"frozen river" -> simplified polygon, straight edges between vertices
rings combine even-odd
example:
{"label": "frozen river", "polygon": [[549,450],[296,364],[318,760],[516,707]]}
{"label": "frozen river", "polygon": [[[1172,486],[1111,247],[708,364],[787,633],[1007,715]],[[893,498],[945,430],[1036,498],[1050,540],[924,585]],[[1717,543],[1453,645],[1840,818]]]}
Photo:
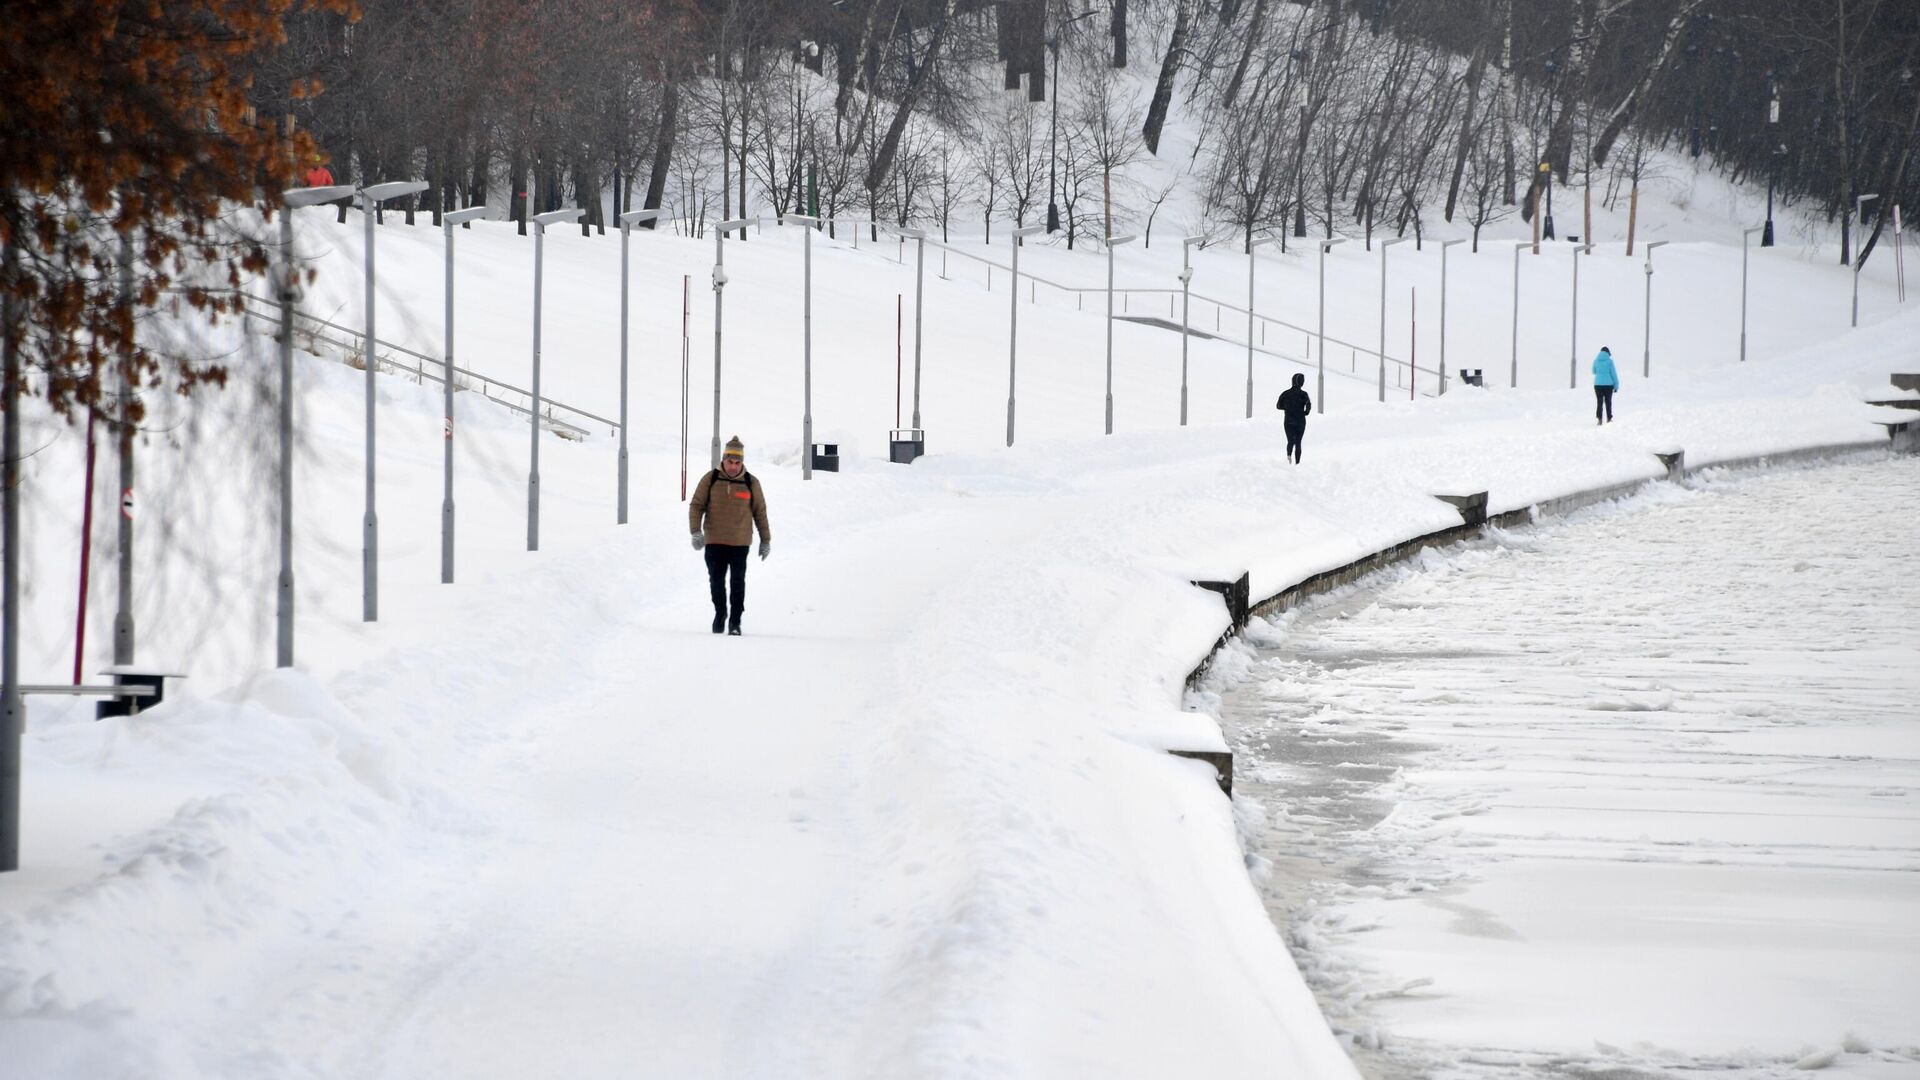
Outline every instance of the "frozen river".
{"label": "frozen river", "polygon": [[1352,1037],[1361,1067],[1372,1077],[1775,1077],[1818,1066],[1843,1076],[1920,1077],[1920,458],[1905,458],[1702,478],[1421,557],[1254,629],[1212,676],[1223,724],[1238,756],[1237,793],[1265,808],[1264,825],[1242,806],[1266,899],[1336,1029]]}

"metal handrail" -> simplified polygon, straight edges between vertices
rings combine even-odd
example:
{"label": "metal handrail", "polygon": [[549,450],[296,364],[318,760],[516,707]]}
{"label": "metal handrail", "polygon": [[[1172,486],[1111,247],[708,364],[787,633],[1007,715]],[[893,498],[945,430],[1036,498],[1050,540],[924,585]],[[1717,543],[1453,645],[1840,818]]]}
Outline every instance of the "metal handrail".
{"label": "metal handrail", "polygon": [[[533,395],[526,389],[457,365],[450,365],[456,388],[462,388],[457,380],[462,377],[480,386],[484,397],[522,416],[532,415],[528,405],[493,395],[493,390],[519,395],[530,402]],[[617,435],[620,426],[618,422],[543,396],[542,422],[584,438],[589,429],[552,415],[557,411],[604,426]],[[415,359],[414,373],[420,380],[431,379],[444,385],[449,367],[443,360],[398,344],[375,338],[376,350],[405,355]],[[300,330],[312,338],[325,341],[343,348],[358,349],[362,335],[359,331],[304,312],[296,312],[296,319],[307,324],[315,324],[347,334],[351,340],[343,341],[302,326]],[[242,290],[234,290],[252,315],[276,324],[280,317],[278,304]],[[427,364],[441,370],[429,372]]]}
{"label": "metal handrail", "polygon": [[[1105,294],[1105,287],[1082,287],[1065,285],[1037,274],[1023,271],[1022,279],[1084,298],[1089,293]],[[1011,266],[929,237],[927,244],[1010,274]],[[1255,312],[1253,316],[1263,324],[1295,331],[1316,339],[1318,331],[1276,317]],[[1232,312],[1242,316],[1248,314],[1246,308],[1192,291],[1190,299],[1211,304],[1221,311]],[[1325,339],[1329,346],[1340,345],[1375,358],[1382,356],[1379,349],[1345,340],[1329,334]],[[1153,287],[1116,288],[1114,293],[1146,293],[1179,296],[1180,289]],[[1416,377],[1422,370],[1414,363],[1396,358],[1388,353],[1385,361],[1402,368],[1410,368]],[[1215,338],[1244,347],[1247,343],[1234,338],[1221,331],[1214,331]],[[1256,344],[1255,351],[1288,358]]]}

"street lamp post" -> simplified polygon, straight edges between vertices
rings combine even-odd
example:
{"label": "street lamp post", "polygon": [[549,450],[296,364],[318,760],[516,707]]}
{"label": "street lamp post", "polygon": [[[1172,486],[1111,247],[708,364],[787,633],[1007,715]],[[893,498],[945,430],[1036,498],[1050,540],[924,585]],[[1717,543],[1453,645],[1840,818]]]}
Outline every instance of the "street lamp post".
{"label": "street lamp post", "polygon": [[1246,346],[1247,366],[1245,394],[1245,417],[1251,420],[1253,405],[1253,379],[1255,328],[1255,265],[1257,248],[1275,242],[1277,238],[1270,236],[1248,237],[1248,333]]}
{"label": "street lamp post", "polygon": [[802,226],[803,238],[803,437],[802,468],[803,480],[811,479],[812,470],[811,416],[810,403],[811,368],[811,240],[815,229],[820,223],[819,218],[809,215],[789,213],[782,216],[781,223],[795,222]]}
{"label": "street lamp post", "polygon": [[489,209],[482,204],[443,214],[445,277],[443,424],[444,462],[443,468],[442,539],[441,581],[446,584],[454,582],[455,510],[453,474],[454,462],[455,316],[454,299],[455,227],[485,216]]}
{"label": "street lamp post", "polygon": [[621,317],[619,446],[617,457],[617,524],[628,524],[629,498],[629,400],[629,244],[633,226],[657,219],[663,212],[659,207],[622,213],[617,216],[621,233]]}
{"label": "street lamp post", "polygon": [[1863,228],[1863,208],[1865,203],[1879,198],[1878,193],[1856,196],[1856,209],[1854,225],[1854,247],[1852,252],[1853,270],[1852,326],[1858,327],[1860,258],[1862,243],[1860,236]]}
{"label": "street lamp post", "polygon": [[1764,230],[1760,227],[1743,229],[1741,308],[1741,324],[1739,354],[1739,362],[1745,362],[1747,355],[1748,285],[1748,256],[1751,236]]}
{"label": "street lamp post", "polygon": [[1007,417],[1007,446],[1012,447],[1015,437],[1015,416],[1017,356],[1018,264],[1020,247],[1024,238],[1045,232],[1044,226],[1035,225],[1015,228],[1012,232],[1011,276],[1012,280],[1009,329],[1009,387]]}
{"label": "street lamp post", "polygon": [[294,261],[292,209],[333,202],[354,195],[351,185],[292,189],[282,194],[281,264],[273,279],[280,307],[281,325],[279,337],[280,381],[278,409],[279,491],[279,527],[280,561],[276,594],[277,667],[291,667],[294,662],[294,579],[292,557],[293,517],[292,494],[293,472],[293,323],[296,306],[301,294]]}
{"label": "street lamp post", "polygon": [[530,466],[528,490],[527,551],[537,551],[539,546],[539,513],[540,509],[539,470],[541,388],[541,336],[544,234],[547,226],[575,221],[584,215],[584,208],[577,207],[557,210],[535,216],[531,219],[535,229],[535,264],[533,296],[531,401],[530,406]]}
{"label": "street lamp post", "polygon": [[[740,218],[719,222],[714,226],[716,255],[712,276],[715,299],[714,340],[714,404],[713,427],[710,451],[710,468],[719,469],[722,449],[721,439],[723,290],[728,281],[724,268],[724,236],[729,232],[737,230],[744,232],[756,219]],[[810,401],[810,364],[805,374],[802,460],[804,478],[810,477],[812,451]],[[810,276],[810,260],[805,271]]]}
{"label": "street lamp post", "polygon": [[1204,244],[1206,236],[1190,236],[1183,238],[1183,264],[1179,276],[1182,288],[1181,329],[1181,354],[1180,425],[1186,426],[1188,419],[1188,356],[1190,336],[1189,327],[1190,283],[1194,274],[1189,257],[1195,244]]}
{"label": "street lamp post", "polygon": [[1524,244],[1517,244],[1514,250],[1513,269],[1512,330],[1511,349],[1510,388],[1517,388],[1518,352],[1517,343],[1518,339],[1519,289],[1519,274],[1520,256],[1524,248]]}
{"label": "street lamp post", "polygon": [[1385,403],[1385,385],[1387,365],[1386,343],[1387,295],[1387,249],[1394,245],[1406,241],[1406,237],[1383,238],[1379,243],[1380,253],[1380,279],[1381,283],[1380,304],[1379,339],[1380,343],[1378,376],[1379,394],[1379,401]]}
{"label": "street lamp post", "polygon": [[1325,414],[1325,370],[1326,346],[1325,323],[1325,260],[1328,250],[1335,245],[1346,241],[1346,237],[1333,237],[1320,240],[1318,244],[1319,262],[1318,317],[1318,367],[1316,381],[1315,405],[1317,413]]}
{"label": "street lamp post", "polygon": [[1578,349],[1577,340],[1580,255],[1585,251],[1583,246],[1573,248],[1572,273],[1572,286],[1570,304],[1570,389],[1578,389]]}
{"label": "street lamp post", "polygon": [[922,367],[922,341],[924,282],[924,247],[927,236],[925,229],[902,226],[882,226],[900,237],[916,239],[916,273],[914,394],[913,399],[912,426],[916,430],[921,428],[920,386]]}
{"label": "street lamp post", "polygon": [[427,188],[425,181],[395,181],[367,186],[359,190],[364,221],[364,288],[365,446],[365,507],[363,521],[363,621],[377,621],[377,542],[375,430],[376,401],[374,344],[375,334],[375,218],[378,205],[387,200],[417,193]]}
{"label": "street lamp post", "polygon": [[1777,133],[1780,114],[1780,102],[1777,84],[1773,80],[1773,73],[1768,71],[1770,97],[1768,109],[1768,127],[1769,141],[1773,148],[1770,152],[1770,164],[1768,180],[1767,211],[1761,246],[1766,247],[1774,246],[1775,236],[1773,209],[1780,153],[1783,148],[1778,142]]}
{"label": "street lamp post", "polygon": [[1113,434],[1113,395],[1112,391],[1113,343],[1114,252],[1116,248],[1137,239],[1134,235],[1106,236],[1107,265],[1106,368],[1105,419],[1105,434]]}
{"label": "street lamp post", "polygon": [[1439,330],[1439,392],[1442,396],[1446,391],[1446,355],[1447,281],[1447,251],[1452,246],[1465,242],[1465,238],[1455,238],[1441,241],[1440,325]]}
{"label": "street lamp post", "polygon": [[1643,378],[1650,378],[1650,338],[1651,316],[1651,280],[1654,272],[1653,265],[1653,250],[1670,242],[1663,240],[1651,242],[1645,245],[1646,260],[1644,270],[1646,280],[1645,291],[1645,303],[1643,319]]}

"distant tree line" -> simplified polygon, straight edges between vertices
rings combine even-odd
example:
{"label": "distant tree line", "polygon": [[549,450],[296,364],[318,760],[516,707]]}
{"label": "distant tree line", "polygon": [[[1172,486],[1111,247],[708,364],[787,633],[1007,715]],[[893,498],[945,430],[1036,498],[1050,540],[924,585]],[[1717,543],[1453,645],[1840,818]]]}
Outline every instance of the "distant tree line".
{"label": "distant tree line", "polygon": [[[0,236],[6,239],[0,291],[17,300],[8,339],[58,402],[98,403],[102,362],[132,339],[132,317],[113,286],[124,236],[144,303],[171,288],[204,307],[225,303],[212,285],[261,272],[269,260],[257,237],[224,230],[218,207],[260,202],[322,160],[340,183],[423,177],[428,191],[390,211],[412,217],[485,202],[517,221],[569,203],[585,207],[583,230],[604,232],[612,211],[664,206],[674,227],[698,231],[717,218],[801,210],[846,223],[984,224],[1043,221],[1056,211],[1066,242],[1152,228],[1179,184],[1198,194],[1202,211],[1182,229],[1297,238],[1343,230],[1421,234],[1434,214],[1474,231],[1511,214],[1532,220],[1546,196],[1631,200],[1659,148],[1695,155],[1739,181],[1776,180],[1781,198],[1842,221],[1842,259],[1856,246],[1848,220],[1856,195],[1880,194],[1869,221],[1877,238],[1887,205],[1919,203],[1920,3],[1910,0],[783,0],[105,0],[91,5],[16,4],[0,27],[10,78],[0,81]],[[183,360],[174,373],[187,384],[219,373]],[[151,376],[159,360],[135,349],[136,367]]]}

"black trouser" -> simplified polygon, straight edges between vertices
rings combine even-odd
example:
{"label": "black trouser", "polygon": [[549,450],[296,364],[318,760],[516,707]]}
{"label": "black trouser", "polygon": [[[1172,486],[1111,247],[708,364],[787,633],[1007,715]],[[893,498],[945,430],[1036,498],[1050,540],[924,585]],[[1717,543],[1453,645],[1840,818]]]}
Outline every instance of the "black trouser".
{"label": "black trouser", "polygon": [[1596,421],[1604,419],[1609,422],[1613,417],[1612,406],[1613,395],[1616,388],[1610,385],[1596,385],[1594,389],[1596,400]]}
{"label": "black trouser", "polygon": [[1302,441],[1306,424],[1305,417],[1297,419],[1287,418],[1284,422],[1287,454],[1295,463],[1299,463]]}
{"label": "black trouser", "polygon": [[[732,624],[738,625],[744,608],[744,580],[749,547],[744,545],[724,545],[709,543],[703,549],[709,576],[710,592],[716,618],[725,613]],[[728,576],[731,580],[731,604],[729,608]]]}

